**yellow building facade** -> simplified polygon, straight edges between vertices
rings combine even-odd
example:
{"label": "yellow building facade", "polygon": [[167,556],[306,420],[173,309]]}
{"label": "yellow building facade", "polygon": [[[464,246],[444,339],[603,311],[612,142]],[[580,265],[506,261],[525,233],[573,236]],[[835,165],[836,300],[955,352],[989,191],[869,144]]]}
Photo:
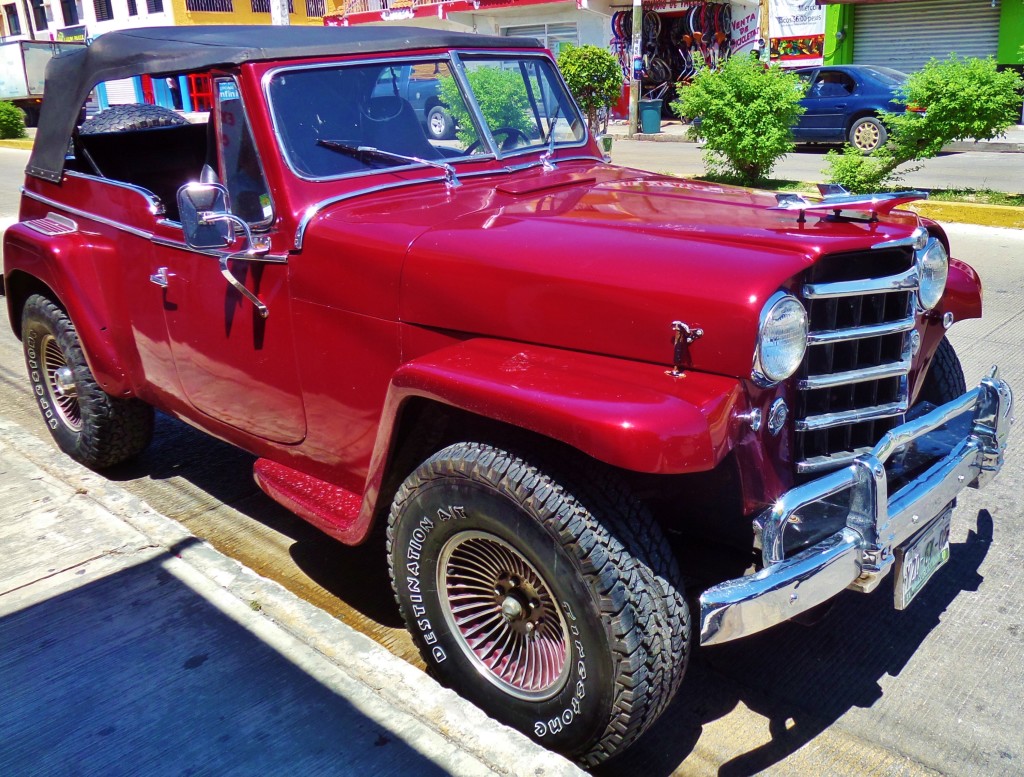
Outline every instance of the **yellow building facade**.
{"label": "yellow building facade", "polygon": [[[271,24],[270,0],[170,0],[176,25]],[[289,22],[293,25],[306,25],[323,26],[323,15],[337,13],[336,4],[345,0],[290,0]]]}

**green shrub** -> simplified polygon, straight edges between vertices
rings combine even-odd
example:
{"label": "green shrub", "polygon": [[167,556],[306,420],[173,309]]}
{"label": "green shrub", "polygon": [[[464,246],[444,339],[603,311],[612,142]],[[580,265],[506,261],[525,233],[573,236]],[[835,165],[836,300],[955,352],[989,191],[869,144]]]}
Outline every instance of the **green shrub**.
{"label": "green shrub", "polygon": [[[529,100],[523,79],[518,71],[499,69],[495,67],[482,67],[467,71],[467,77],[482,113],[491,128],[505,127],[517,130],[528,138],[535,128],[528,114]],[[445,76],[439,80],[440,98],[448,107],[457,125],[457,137],[466,147],[477,141],[477,134],[468,109],[462,99],[459,89],[452,76]]]}
{"label": "green shrub", "polygon": [[592,45],[575,46],[570,45],[563,47],[558,57],[557,64],[572,94],[587,117],[589,127],[594,134],[599,131],[598,113],[600,109],[607,108],[620,97],[623,81],[622,70],[615,56],[605,49]]}
{"label": "green shrub", "polygon": [[767,69],[758,61],[748,57],[733,57],[717,72],[707,69],[701,70],[690,85],[682,89],[680,97],[669,106],[679,117],[700,117],[700,122],[690,129],[696,139],[704,141],[704,160],[709,173],[749,185],[765,179],[780,157],[794,149],[791,127],[804,110],[800,103],[805,87],[798,76],[775,66]]}
{"label": "green shrub", "polygon": [[28,136],[25,130],[24,113],[12,103],[7,101],[0,101],[0,139],[7,139],[24,138]]}
{"label": "green shrub", "polygon": [[960,58],[954,54],[945,60],[931,59],[922,70],[911,75],[900,93],[906,104],[925,107],[924,113],[910,111],[900,114],[884,114],[880,117],[890,133],[888,144],[870,157],[862,157],[856,153],[830,151],[826,156],[831,181],[842,185],[853,192],[871,191],[894,182],[896,168],[907,163],[934,157],[950,142],[966,140],[988,140],[1002,135],[1008,127],[1016,123],[1020,107],[1020,94],[1024,81],[1011,70],[998,71],[994,59]]}

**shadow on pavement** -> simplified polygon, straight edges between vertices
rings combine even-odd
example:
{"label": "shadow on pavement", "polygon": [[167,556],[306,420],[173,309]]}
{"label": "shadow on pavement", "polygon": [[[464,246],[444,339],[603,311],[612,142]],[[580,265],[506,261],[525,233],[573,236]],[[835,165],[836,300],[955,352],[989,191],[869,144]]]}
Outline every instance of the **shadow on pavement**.
{"label": "shadow on pavement", "polygon": [[[4,597],[8,610],[22,596],[28,605],[1,618],[0,694],[0,763],[7,774],[374,774],[444,774],[440,767],[266,641],[210,601],[221,590],[206,579],[207,591],[194,589],[189,577],[168,561],[181,550],[181,546],[128,567],[124,558],[89,562],[77,574],[99,574],[103,565],[118,567],[110,573],[77,587],[70,571],[64,579],[48,578]],[[314,670],[329,678],[335,667],[313,661]],[[48,586],[58,589],[50,599],[36,599]],[[232,598],[232,607],[245,608]]]}
{"label": "shadow on pavement", "polygon": [[951,559],[927,585],[905,612],[892,608],[892,575],[871,596],[848,591],[838,597],[831,612],[811,628],[789,622],[744,640],[696,650],[679,695],[666,713],[624,758],[596,772],[602,775],[643,775],[647,777],[671,774],[696,748],[705,726],[732,711],[740,703],[767,719],[771,740],[721,763],[717,773],[723,777],[754,775],[780,762],[824,732],[852,707],[869,708],[883,695],[880,680],[885,676],[898,676],[930,632],[939,624],[942,615],[961,592],[977,590],[982,578],[978,571],[987,554],[993,537],[993,520],[985,509],[977,514],[977,531],[971,531],[963,543],[951,543]]}
{"label": "shadow on pavement", "polygon": [[[257,558],[245,547],[250,526],[229,524],[230,516],[211,512],[226,504],[249,520],[293,541],[287,549],[291,559],[310,580],[374,623],[390,628],[403,628],[391,588],[384,548],[368,544],[352,548],[334,540],[269,498],[255,485],[251,470],[256,457],[196,430],[186,424],[158,413],[156,431],[152,445],[135,461],[104,472],[104,476],[123,484],[144,479],[155,481],[160,494],[145,497],[156,510],[185,524],[189,530],[262,574],[291,587],[286,580],[280,580],[278,565],[270,558]],[[178,478],[177,485],[159,482]]]}

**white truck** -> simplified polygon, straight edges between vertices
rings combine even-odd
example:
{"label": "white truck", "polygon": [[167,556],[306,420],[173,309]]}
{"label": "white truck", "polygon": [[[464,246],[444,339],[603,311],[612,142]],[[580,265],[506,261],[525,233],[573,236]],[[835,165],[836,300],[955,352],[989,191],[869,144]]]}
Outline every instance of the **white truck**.
{"label": "white truck", "polygon": [[36,126],[43,96],[45,67],[51,58],[71,48],[81,46],[85,44],[60,41],[14,41],[0,45],[0,100],[7,100],[12,102],[24,111],[27,126]]}

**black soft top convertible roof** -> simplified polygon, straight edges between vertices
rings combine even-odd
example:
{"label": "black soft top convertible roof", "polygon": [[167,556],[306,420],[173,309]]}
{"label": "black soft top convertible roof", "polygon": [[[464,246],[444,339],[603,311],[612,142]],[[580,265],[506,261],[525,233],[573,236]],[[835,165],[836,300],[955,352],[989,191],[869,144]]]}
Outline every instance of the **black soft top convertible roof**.
{"label": "black soft top convertible roof", "polygon": [[438,48],[475,49],[542,48],[537,39],[490,36],[408,27],[387,26],[323,27],[251,25],[222,25],[182,27],[157,27],[109,32],[99,37],[89,46],[52,58],[46,69],[45,95],[36,138],[27,173],[47,180],[60,181],[65,154],[81,108],[92,89],[99,83],[143,74],[162,75],[201,70],[246,62],[337,55],[368,54]]}

